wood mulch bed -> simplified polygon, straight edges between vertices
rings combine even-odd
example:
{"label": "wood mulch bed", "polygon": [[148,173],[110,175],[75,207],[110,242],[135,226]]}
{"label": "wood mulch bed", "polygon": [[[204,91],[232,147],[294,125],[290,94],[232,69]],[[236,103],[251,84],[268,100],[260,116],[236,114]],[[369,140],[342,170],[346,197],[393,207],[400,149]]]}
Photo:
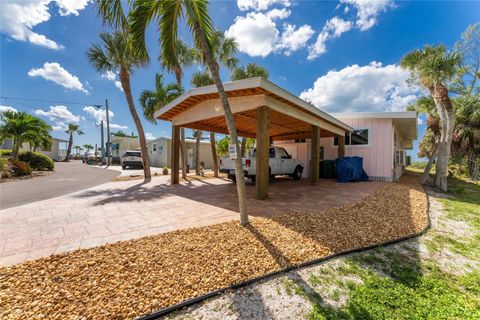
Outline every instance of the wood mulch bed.
{"label": "wood mulch bed", "polygon": [[210,226],[177,231],[48,257],[0,269],[0,318],[7,319],[44,318],[67,319],[114,319],[133,318],[202,294],[294,265],[325,257],[340,252],[386,242],[422,231],[428,225],[427,198],[416,176],[405,176],[400,183],[387,184],[365,199],[357,203],[329,209],[287,213],[268,218],[251,218],[251,226],[241,227],[237,221],[233,221]]}

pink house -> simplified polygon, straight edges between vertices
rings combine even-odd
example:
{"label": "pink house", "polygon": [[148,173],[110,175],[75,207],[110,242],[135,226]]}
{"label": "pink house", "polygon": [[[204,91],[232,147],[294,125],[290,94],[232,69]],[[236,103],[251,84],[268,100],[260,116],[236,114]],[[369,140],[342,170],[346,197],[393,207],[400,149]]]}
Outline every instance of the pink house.
{"label": "pink house", "polygon": [[[403,174],[405,167],[405,151],[413,148],[413,142],[417,137],[417,112],[393,112],[361,113],[332,113],[331,115],[354,129],[354,131],[345,135],[345,156],[358,156],[363,158],[363,166],[371,180],[384,181],[396,181]],[[282,146],[294,157],[303,161],[305,165],[305,172],[308,177],[310,173],[310,139],[279,141],[274,144]],[[335,160],[338,155],[338,138],[320,138],[320,160]]]}

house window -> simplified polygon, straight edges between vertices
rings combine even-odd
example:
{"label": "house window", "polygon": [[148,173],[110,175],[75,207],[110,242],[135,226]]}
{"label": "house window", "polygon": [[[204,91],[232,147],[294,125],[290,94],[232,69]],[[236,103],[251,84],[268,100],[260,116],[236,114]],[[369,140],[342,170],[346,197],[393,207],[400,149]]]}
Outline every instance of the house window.
{"label": "house window", "polygon": [[[353,132],[345,134],[345,144],[346,146],[351,145],[368,145],[369,143],[369,129],[355,129]],[[338,146],[338,137],[334,137],[334,146]]]}
{"label": "house window", "polygon": [[319,151],[320,155],[320,160],[324,160],[324,147],[322,146],[320,146],[320,151],[319,149],[320,153]]}
{"label": "house window", "polygon": [[405,150],[395,150],[395,165],[405,165]]}
{"label": "house window", "polygon": [[157,144],[153,143],[155,144],[152,144],[152,152],[157,152]]}
{"label": "house window", "polygon": [[306,141],[306,139],[295,139],[294,142],[297,143],[305,143]]}

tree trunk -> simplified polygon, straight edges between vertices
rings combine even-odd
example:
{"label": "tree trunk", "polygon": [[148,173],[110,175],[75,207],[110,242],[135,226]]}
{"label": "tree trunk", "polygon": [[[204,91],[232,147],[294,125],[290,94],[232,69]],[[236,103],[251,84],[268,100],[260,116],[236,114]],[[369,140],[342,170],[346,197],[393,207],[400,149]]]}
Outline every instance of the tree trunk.
{"label": "tree trunk", "polygon": [[438,138],[435,143],[434,149],[429,159],[427,166],[426,166],[421,178],[421,183],[424,184],[428,181],[429,177],[429,174],[433,165],[434,160],[437,158],[440,144]]}
{"label": "tree trunk", "polygon": [[242,157],[246,157],[246,144],[247,140],[245,139],[248,139],[244,137],[242,138],[241,147],[241,155]]}
{"label": "tree trunk", "polygon": [[[186,179],[188,171],[187,168],[188,165],[187,160],[187,146],[185,142],[185,128],[180,128],[180,150],[182,165],[182,179]],[[182,89],[182,71],[180,67],[176,67],[178,68],[175,68],[175,75],[179,93],[181,95],[183,90]]]}
{"label": "tree trunk", "polygon": [[242,159],[238,153],[240,149],[237,133],[232,112],[222,83],[219,74],[219,69],[218,64],[214,59],[204,33],[200,25],[193,12],[188,12],[189,17],[193,19],[193,28],[196,35],[200,42],[201,47],[211,74],[217,88],[223,107],[226,121],[231,141],[236,147],[237,153],[237,157],[234,162],[235,166],[235,170],[240,216],[240,224],[245,225],[249,224],[247,211],[246,196],[245,179],[243,170]]}
{"label": "tree trunk", "polygon": [[474,151],[470,151],[467,156],[467,160],[468,172],[470,178],[475,181],[480,179],[480,169],[479,162],[476,156]]}
{"label": "tree trunk", "polygon": [[65,162],[69,161],[69,158],[70,156],[73,143],[73,132],[70,132],[69,140],[67,149],[67,153],[65,158],[64,160]]}
{"label": "tree trunk", "polygon": [[130,74],[125,70],[121,70],[119,75],[122,87],[124,91],[127,102],[129,109],[137,130],[142,154],[142,158],[144,163],[144,179],[151,179],[151,174],[150,165],[147,146],[143,127],[135,107],[131,92],[130,81]]}
{"label": "tree trunk", "polygon": [[198,130],[196,132],[196,141],[195,160],[195,171],[197,176],[200,175],[200,144],[202,135],[202,131]]}
{"label": "tree trunk", "polygon": [[210,142],[212,155],[213,163],[213,167],[214,177],[218,177],[218,173],[219,169],[218,164],[218,158],[216,150],[215,133],[211,132],[210,133]]}
{"label": "tree trunk", "polygon": [[12,153],[12,160],[18,160],[20,146],[19,139],[14,138],[13,142]]}
{"label": "tree trunk", "polygon": [[455,114],[452,103],[449,98],[447,88],[440,84],[436,84],[433,88],[432,97],[434,99],[441,121],[440,125],[441,131],[441,137],[437,160],[435,180],[435,186],[446,192],[448,188],[447,183],[448,167],[448,163],[450,155],[452,139],[455,125]]}

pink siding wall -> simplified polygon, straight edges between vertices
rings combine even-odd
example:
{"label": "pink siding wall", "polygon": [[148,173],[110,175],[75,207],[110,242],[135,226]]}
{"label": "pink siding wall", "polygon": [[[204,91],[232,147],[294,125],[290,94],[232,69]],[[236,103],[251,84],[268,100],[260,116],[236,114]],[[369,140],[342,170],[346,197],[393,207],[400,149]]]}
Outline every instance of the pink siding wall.
{"label": "pink siding wall", "polygon": [[[392,119],[363,118],[359,119],[351,118],[340,118],[341,121],[349,125],[355,129],[369,129],[369,146],[345,146],[345,156],[359,156],[363,158],[364,169],[370,177],[379,177],[391,179],[393,174],[393,159],[394,155],[393,138],[393,124]],[[310,168],[310,142],[304,143],[283,142],[275,144],[285,147],[288,152],[294,157],[302,161],[305,165],[304,176],[309,176]],[[333,145],[333,138],[321,138],[320,145],[324,147],[324,160],[333,160],[337,158],[338,152],[338,147]]]}

